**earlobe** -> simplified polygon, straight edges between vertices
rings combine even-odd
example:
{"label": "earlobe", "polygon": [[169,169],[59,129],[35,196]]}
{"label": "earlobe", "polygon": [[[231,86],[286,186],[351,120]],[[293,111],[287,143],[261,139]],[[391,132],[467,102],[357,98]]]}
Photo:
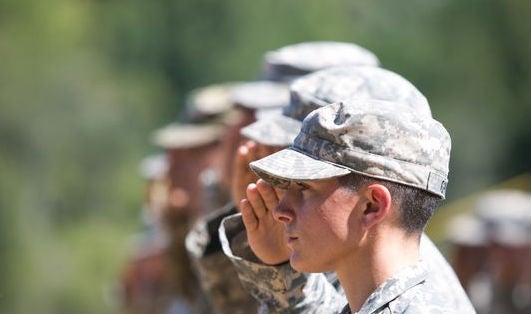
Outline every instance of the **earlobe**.
{"label": "earlobe", "polygon": [[388,215],[390,211],[391,207],[391,195],[389,191],[385,186],[378,184],[373,184],[366,187],[365,194],[366,199],[365,208],[363,212],[363,216],[362,221],[365,227],[369,228],[383,221]]}

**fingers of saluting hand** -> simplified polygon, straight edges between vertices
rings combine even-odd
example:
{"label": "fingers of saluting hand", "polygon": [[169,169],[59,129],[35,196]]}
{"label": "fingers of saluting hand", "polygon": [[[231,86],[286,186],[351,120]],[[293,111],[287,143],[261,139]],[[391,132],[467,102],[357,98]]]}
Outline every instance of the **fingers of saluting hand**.
{"label": "fingers of saluting hand", "polygon": [[249,202],[253,211],[253,212],[257,219],[261,219],[267,212],[267,209],[265,204],[259,191],[258,190],[257,185],[253,183],[252,183],[247,186],[246,195],[247,195],[247,199]]}
{"label": "fingers of saluting hand", "polygon": [[257,229],[258,227],[258,220],[254,213],[253,209],[250,203],[247,199],[242,199],[239,205],[242,216],[242,219],[245,226],[248,231],[253,231]]}

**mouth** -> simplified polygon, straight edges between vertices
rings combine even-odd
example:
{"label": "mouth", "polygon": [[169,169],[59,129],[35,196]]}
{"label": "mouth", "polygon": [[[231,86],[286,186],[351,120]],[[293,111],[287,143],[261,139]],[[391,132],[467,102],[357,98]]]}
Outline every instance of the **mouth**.
{"label": "mouth", "polygon": [[294,236],[286,235],[287,244],[290,245],[294,243],[298,240],[298,237]]}

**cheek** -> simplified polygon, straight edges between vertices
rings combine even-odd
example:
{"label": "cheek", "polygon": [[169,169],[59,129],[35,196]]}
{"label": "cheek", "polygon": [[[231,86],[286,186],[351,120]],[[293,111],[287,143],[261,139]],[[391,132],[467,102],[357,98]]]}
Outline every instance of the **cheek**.
{"label": "cheek", "polygon": [[333,236],[338,240],[343,241],[347,241],[349,236],[349,219],[347,214],[343,212],[338,211],[334,208],[330,211],[320,213],[323,224],[325,229]]}
{"label": "cheek", "polygon": [[320,214],[322,219],[325,223],[330,231],[338,240],[351,242],[355,237],[359,230],[359,226],[356,222],[355,208],[356,202],[350,194],[340,192],[331,196],[326,203],[324,203],[320,210]]}

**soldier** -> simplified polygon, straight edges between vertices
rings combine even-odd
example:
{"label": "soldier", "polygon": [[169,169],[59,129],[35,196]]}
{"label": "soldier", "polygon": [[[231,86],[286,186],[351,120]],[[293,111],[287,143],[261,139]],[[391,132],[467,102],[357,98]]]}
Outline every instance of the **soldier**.
{"label": "soldier", "polygon": [[488,243],[486,261],[490,278],[490,297],[483,313],[491,314],[502,313],[512,313],[516,314],[531,313],[531,195],[527,192],[515,190],[495,190],[483,194],[478,198],[473,211],[476,217],[483,223]]}
{"label": "soldier", "polygon": [[[338,67],[320,71],[297,80],[291,85],[291,101],[289,106],[284,109],[284,115],[265,121],[259,121],[243,129],[242,133],[260,143],[283,146],[289,144],[300,128],[301,122],[308,112],[329,102],[355,97],[360,98],[392,100],[406,104],[418,115],[430,116],[429,106],[424,96],[409,82],[395,73],[383,69],[371,67]],[[229,245],[234,243],[231,238],[239,233],[243,227],[241,221],[226,222],[231,225],[225,229],[229,240],[224,248],[227,255],[243,265],[240,276],[249,291],[254,292],[265,310],[271,312],[302,312],[315,306],[304,298],[313,298],[303,294],[295,298],[286,293],[280,293],[280,291],[301,291],[304,284],[312,285],[318,282],[313,276],[290,271],[289,267],[260,265],[261,263],[247,263],[239,257]],[[447,262],[427,236],[423,236],[421,243],[421,254],[436,271],[431,274],[432,280],[443,286],[451,302],[464,313],[474,312],[472,307],[455,274]],[[251,185],[247,191],[248,200],[263,203],[260,191],[273,192],[262,182],[256,185]],[[269,264],[277,264],[281,260],[274,260],[274,254],[288,249],[269,246],[259,254],[260,261]],[[253,278],[258,273],[270,275],[266,280],[268,285],[257,284]],[[278,244],[270,231],[262,235],[265,242],[272,241],[274,245]],[[253,159],[242,154],[240,159],[247,161]],[[291,307],[294,301],[299,303],[296,311]],[[267,206],[271,209],[275,207],[274,199]],[[233,216],[233,220],[242,218]],[[253,253],[241,253],[249,256]],[[334,277],[329,275],[329,281]],[[307,307],[301,307],[302,302]],[[255,239],[248,238],[251,242]],[[257,261],[256,257],[251,261]],[[325,308],[328,312],[331,308]]]}
{"label": "soldier", "polygon": [[[394,312],[401,313],[452,312],[457,311],[428,274],[430,267],[419,258],[419,241],[425,225],[445,193],[450,149],[450,137],[442,125],[429,117],[414,114],[410,109],[399,104],[372,100],[353,100],[325,106],[310,113],[304,121],[301,130],[292,147],[251,163],[253,170],[263,179],[274,186],[285,190],[278,204],[272,212],[274,220],[284,225],[284,240],[289,249],[285,257],[296,270],[303,272],[336,271],[349,303],[341,312],[380,313]],[[251,207],[244,200],[241,212],[249,210],[246,215],[259,219],[264,216],[266,207]]]}
{"label": "soldier", "polygon": [[140,253],[136,255],[131,265],[126,269],[124,313],[211,313],[209,303],[205,302],[184,247],[184,237],[204,206],[203,193],[198,176],[203,169],[216,166],[219,161],[222,124],[226,121],[232,106],[230,100],[230,90],[235,83],[227,83],[208,86],[191,91],[187,97],[185,111],[182,119],[157,130],[153,136],[154,143],[165,151],[164,155],[151,158],[143,163],[143,173],[152,176],[157,172],[157,180],[148,180],[148,197],[150,205],[149,216],[154,227],[155,241],[146,242],[140,249]]}
{"label": "soldier", "polygon": [[222,127],[216,123],[191,124],[177,123],[172,123],[154,132],[154,141],[158,146],[164,148],[168,161],[168,196],[166,205],[161,213],[161,225],[166,236],[167,242],[161,253],[164,258],[163,266],[166,278],[171,283],[169,288],[173,297],[166,311],[170,313],[178,313],[184,311],[188,313],[209,313],[209,304],[203,301],[203,296],[189,260],[184,244],[184,239],[191,226],[200,213],[202,202],[202,196],[198,175],[201,170],[213,164],[219,154],[220,131]]}
{"label": "soldier", "polygon": [[[257,91],[257,83],[253,83],[246,88],[239,88],[234,94],[235,101],[243,111],[245,119],[229,128],[224,143],[224,165],[221,176],[212,171],[201,174],[206,182],[216,182],[220,176],[223,188],[215,190],[229,193],[234,201],[199,220],[195,227],[187,237],[187,247],[201,277],[201,281],[218,313],[248,313],[250,308],[256,308],[256,304],[242,288],[230,262],[222,252],[217,230],[221,219],[237,210],[237,206],[249,183],[256,181],[257,177],[248,170],[248,162],[242,162],[242,158],[235,156],[237,148],[241,143],[240,129],[258,117],[262,121],[275,116],[275,110],[263,110],[268,102],[283,106],[287,105],[288,100],[287,87],[267,90],[262,88],[262,92]],[[371,52],[354,44],[337,42],[311,42],[292,45],[266,53],[264,57],[264,69],[262,77],[267,80],[259,84],[274,86],[266,81],[274,81],[286,84],[298,76],[331,66],[341,64],[377,66],[379,61]],[[249,149],[249,156],[264,156],[280,149],[280,146],[268,145],[250,142],[239,149]],[[274,141],[278,134],[273,133],[268,136]]]}
{"label": "soldier", "polygon": [[450,260],[460,281],[471,301],[478,313],[485,313],[485,310],[490,307],[489,302],[490,296],[487,288],[491,281],[487,263],[488,243],[486,233],[486,228],[480,219],[474,215],[468,213],[458,215],[452,218],[449,222],[446,232],[446,241],[449,247],[449,251]]}
{"label": "soldier", "polygon": [[167,242],[166,234],[162,231],[161,220],[161,214],[167,200],[167,170],[168,164],[166,158],[162,153],[146,157],[141,163],[140,174],[146,180],[146,184],[142,216],[147,230],[135,237],[135,246],[131,256],[126,262],[120,281],[121,294],[120,305],[123,313],[161,313],[166,311],[174,297],[170,290],[171,284],[168,276],[164,252]]}

